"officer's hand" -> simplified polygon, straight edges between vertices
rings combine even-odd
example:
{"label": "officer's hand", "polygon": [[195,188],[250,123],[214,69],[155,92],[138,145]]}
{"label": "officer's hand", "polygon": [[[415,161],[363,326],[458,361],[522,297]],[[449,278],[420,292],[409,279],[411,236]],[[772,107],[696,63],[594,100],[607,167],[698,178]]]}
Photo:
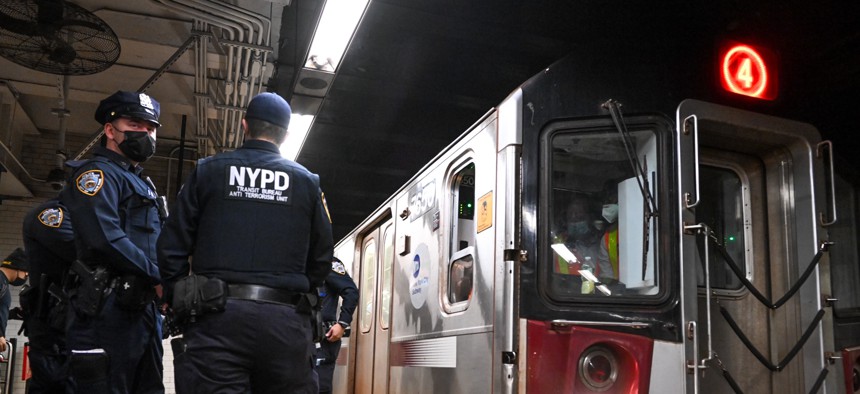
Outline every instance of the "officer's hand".
{"label": "officer's hand", "polygon": [[0,352],[5,352],[7,348],[7,345],[6,338],[2,336],[0,336]]}
{"label": "officer's hand", "polygon": [[334,324],[329,330],[326,334],[326,337],[329,342],[335,342],[341,339],[345,331],[343,327],[339,324]]}

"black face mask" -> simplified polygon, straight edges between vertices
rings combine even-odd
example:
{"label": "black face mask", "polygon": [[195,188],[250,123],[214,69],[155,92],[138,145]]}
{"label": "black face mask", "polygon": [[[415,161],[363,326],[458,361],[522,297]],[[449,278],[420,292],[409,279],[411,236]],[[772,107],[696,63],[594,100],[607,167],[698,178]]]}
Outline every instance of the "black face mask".
{"label": "black face mask", "polygon": [[143,162],[150,158],[155,153],[155,139],[148,134],[150,133],[143,131],[125,131],[125,140],[118,145],[120,150],[130,159],[139,162]]}
{"label": "black face mask", "polygon": [[26,276],[25,278],[23,278],[17,277],[16,279],[10,282],[11,285],[16,286],[21,286],[25,284],[27,280]]}

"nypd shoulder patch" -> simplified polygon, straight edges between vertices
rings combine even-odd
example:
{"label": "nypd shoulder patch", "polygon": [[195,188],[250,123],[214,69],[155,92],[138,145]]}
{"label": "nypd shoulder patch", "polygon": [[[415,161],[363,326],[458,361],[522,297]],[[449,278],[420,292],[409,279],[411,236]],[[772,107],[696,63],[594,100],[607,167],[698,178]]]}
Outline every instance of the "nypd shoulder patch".
{"label": "nypd shoulder patch", "polygon": [[57,208],[47,208],[39,213],[38,217],[40,222],[44,225],[50,227],[56,228],[60,227],[62,223],[64,218],[63,211]]}
{"label": "nypd shoulder patch", "polygon": [[104,183],[104,175],[102,171],[97,169],[87,171],[79,175],[76,181],[77,189],[82,193],[89,196],[95,196],[101,189]]}
{"label": "nypd shoulder patch", "polygon": [[344,275],[346,274],[346,270],[344,265],[341,262],[335,261],[333,262],[332,263],[332,271],[340,275]]}

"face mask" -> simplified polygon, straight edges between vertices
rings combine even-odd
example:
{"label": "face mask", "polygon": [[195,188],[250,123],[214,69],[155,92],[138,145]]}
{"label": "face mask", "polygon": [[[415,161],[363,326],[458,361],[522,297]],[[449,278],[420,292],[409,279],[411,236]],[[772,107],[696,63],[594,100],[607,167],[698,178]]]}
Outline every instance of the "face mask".
{"label": "face mask", "polygon": [[16,277],[16,279],[9,283],[12,285],[15,286],[21,286],[25,284],[27,280],[27,278],[26,277],[22,278],[19,276],[20,277]]}
{"label": "face mask", "polygon": [[602,213],[603,218],[609,223],[613,223],[617,220],[619,207],[618,208],[618,204],[607,204],[603,206]]}
{"label": "face mask", "polygon": [[568,224],[568,234],[574,236],[581,236],[587,234],[589,230],[588,221],[579,221],[577,222]]}
{"label": "face mask", "polygon": [[125,139],[119,146],[120,150],[130,159],[139,162],[143,162],[150,158],[155,153],[155,139],[148,134],[150,133],[143,131],[124,131]]}

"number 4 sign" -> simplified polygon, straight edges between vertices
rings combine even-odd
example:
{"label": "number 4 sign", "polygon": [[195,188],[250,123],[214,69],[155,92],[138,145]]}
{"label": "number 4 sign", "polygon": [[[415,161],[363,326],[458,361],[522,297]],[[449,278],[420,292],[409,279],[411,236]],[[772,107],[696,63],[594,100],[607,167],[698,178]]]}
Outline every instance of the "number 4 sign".
{"label": "number 4 sign", "polygon": [[733,93],[765,100],[773,100],[776,96],[776,76],[775,67],[769,64],[774,57],[761,50],[756,49],[752,46],[741,44],[727,45],[722,52],[720,69],[721,83],[724,89]]}

